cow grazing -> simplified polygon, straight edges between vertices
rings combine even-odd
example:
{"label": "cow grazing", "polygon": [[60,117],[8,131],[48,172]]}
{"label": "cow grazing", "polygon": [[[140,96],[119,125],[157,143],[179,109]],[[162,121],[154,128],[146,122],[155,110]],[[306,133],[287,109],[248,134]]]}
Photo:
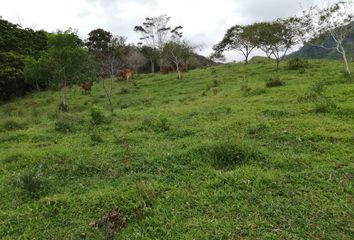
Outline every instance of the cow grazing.
{"label": "cow grazing", "polygon": [[89,81],[84,82],[81,86],[82,90],[82,94],[91,94],[91,89],[93,85],[93,83]]}
{"label": "cow grazing", "polygon": [[125,69],[119,70],[117,74],[117,79],[122,79],[128,81],[129,79],[133,79],[134,77],[134,71],[131,69],[127,68]]}

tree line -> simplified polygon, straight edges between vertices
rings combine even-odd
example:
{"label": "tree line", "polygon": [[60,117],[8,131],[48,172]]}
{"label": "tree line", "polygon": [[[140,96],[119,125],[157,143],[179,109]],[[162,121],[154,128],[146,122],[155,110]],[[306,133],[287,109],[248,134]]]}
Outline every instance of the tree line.
{"label": "tree line", "polygon": [[[276,61],[276,68],[278,71],[280,62],[284,59],[292,48],[299,44],[307,44],[326,49],[332,49],[338,52],[342,57],[344,64],[344,70],[348,76],[352,76],[348,61],[348,53],[344,45],[346,39],[352,30],[353,12],[353,4],[351,0],[347,1],[338,1],[334,3],[318,4],[313,6],[308,9],[303,11],[301,16],[293,16],[286,18],[280,18],[274,21],[264,22],[259,22],[248,25],[237,25],[233,26],[227,30],[223,39],[213,47],[214,52],[212,57],[216,59],[223,59],[225,51],[235,50],[239,52],[244,56],[247,65],[252,52],[256,49],[262,50],[268,58],[274,58]],[[329,36],[334,44],[322,44],[321,40]]]}
{"label": "tree line", "polygon": [[[60,109],[68,110],[66,87],[89,80],[94,81],[100,78],[112,110],[111,99],[113,81],[120,69],[129,68],[134,69],[134,71],[155,72],[158,67],[171,68],[177,72],[177,78],[181,80],[183,70],[198,67],[195,55],[195,48],[183,38],[183,26],[169,26],[170,17],[166,15],[145,18],[142,24],[134,27],[134,31],[140,35],[140,42],[136,45],[127,43],[125,37],[114,35],[110,32],[103,29],[95,29],[90,32],[87,39],[83,40],[79,38],[77,33],[71,29],[50,33],[43,31],[36,31],[13,24],[0,18],[0,99],[5,100],[32,90],[43,90],[56,87],[61,97]],[[348,33],[348,26],[352,21],[351,1],[340,1],[325,7],[315,6],[303,11],[302,17],[294,16],[269,22],[260,22],[248,25],[235,25],[228,29],[223,39],[213,47],[214,52],[210,59],[222,59],[224,51],[235,50],[244,55],[246,65],[251,54],[256,48],[262,50],[267,57],[276,59],[276,67],[278,71],[280,63],[296,44],[307,43],[326,48],[332,48],[339,52],[343,59],[346,75],[351,76],[346,50],[343,47],[343,42]],[[334,47],[317,44],[316,39],[330,35],[335,43]]]}
{"label": "tree line", "polygon": [[181,26],[172,29],[168,25],[170,18],[165,15],[152,18],[147,18],[143,25],[135,27],[135,31],[142,35],[140,44],[127,44],[125,36],[114,36],[111,32],[101,29],[96,29],[91,31],[85,40],[80,39],[76,31],[70,29],[53,33],[42,31],[35,31],[28,28],[24,29],[20,26],[0,18],[0,99],[7,100],[14,96],[19,96],[30,90],[45,90],[49,88],[56,88],[61,94],[61,109],[67,109],[66,87],[75,84],[79,84],[88,80],[92,81],[102,79],[107,95],[110,96],[111,88],[105,84],[105,78],[113,81],[120,69],[130,68],[136,72],[155,72],[160,66],[167,66],[177,71],[178,79],[182,78],[182,68],[194,68],[198,66],[193,47],[182,39]]}

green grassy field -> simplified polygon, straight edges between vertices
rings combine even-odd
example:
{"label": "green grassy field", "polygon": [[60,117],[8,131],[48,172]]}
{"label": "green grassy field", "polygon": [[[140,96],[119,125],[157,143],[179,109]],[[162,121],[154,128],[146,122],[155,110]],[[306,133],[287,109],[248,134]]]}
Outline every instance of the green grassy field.
{"label": "green grassy field", "polygon": [[115,82],[113,92],[114,116],[110,117],[107,102],[101,84],[95,84],[91,95],[82,95],[77,85],[69,90],[69,113],[62,113],[57,110],[59,99],[58,92],[35,93],[0,106],[0,239],[7,239],[337,239],[353,239],[354,229],[353,187],[354,167],[354,84],[347,82],[341,71],[343,63],[334,61],[312,61],[307,71],[290,71],[284,62],[278,75],[285,85],[269,88],[264,87],[268,79],[278,79],[274,62],[260,62],[248,65],[232,64],[191,71],[184,74],[184,80],[177,80],[175,74],[164,75],[154,74],[140,75],[133,83]]}

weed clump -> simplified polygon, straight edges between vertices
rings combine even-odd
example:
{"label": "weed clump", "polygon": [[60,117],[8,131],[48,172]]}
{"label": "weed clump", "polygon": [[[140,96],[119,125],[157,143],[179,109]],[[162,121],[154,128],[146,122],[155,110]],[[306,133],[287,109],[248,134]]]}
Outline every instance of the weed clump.
{"label": "weed clump", "polygon": [[270,77],[269,80],[266,81],[266,86],[267,88],[271,88],[276,87],[283,86],[285,85],[285,81],[284,83],[280,78],[281,77]]}
{"label": "weed clump", "polygon": [[129,89],[125,87],[122,87],[119,92],[119,94],[128,94],[129,93]]}
{"label": "weed clump", "polygon": [[46,186],[47,186],[46,182],[42,176],[37,172],[33,171],[29,171],[22,174],[18,179],[16,183],[16,185],[26,193],[30,198],[35,199],[36,199],[46,194]]}
{"label": "weed clump", "polygon": [[327,113],[332,111],[336,109],[337,107],[335,103],[331,98],[323,97],[319,99],[318,99],[315,104],[314,112],[317,113]]}
{"label": "weed clump", "polygon": [[236,166],[246,164],[250,162],[263,159],[262,153],[257,150],[254,146],[246,142],[242,143],[219,142],[210,147],[208,152],[213,165],[215,168],[228,170],[233,168]]}
{"label": "weed clump", "polygon": [[326,83],[322,81],[317,81],[319,82],[315,82],[303,96],[299,96],[298,99],[299,102],[308,102],[306,101],[312,102],[318,99],[323,96],[324,93],[326,88]]}
{"label": "weed clump", "polygon": [[101,107],[94,105],[91,109],[91,121],[94,125],[98,125],[104,123],[106,119],[103,109]]}
{"label": "weed clump", "polygon": [[294,59],[289,60],[288,65],[288,69],[291,70],[300,70],[305,69],[309,67],[309,62],[306,60],[298,58],[294,58]]}
{"label": "weed clump", "polygon": [[91,134],[90,137],[90,139],[93,141],[91,142],[100,143],[104,142],[104,141],[98,130],[94,129]]}
{"label": "weed clump", "polygon": [[167,118],[159,117],[161,118],[146,118],[144,119],[140,128],[140,130],[152,130],[156,132],[166,132],[170,130],[170,124]]}
{"label": "weed clump", "polygon": [[268,124],[264,123],[260,123],[258,124],[252,125],[247,129],[247,133],[250,135],[254,135],[253,136],[262,134],[268,131],[270,127]]}
{"label": "weed clump", "polygon": [[10,120],[6,120],[2,125],[1,128],[6,131],[11,131],[24,129],[26,126],[26,124],[24,123],[19,122],[14,119],[8,119]]}
{"label": "weed clump", "polygon": [[77,125],[82,124],[83,122],[83,120],[77,116],[73,115],[64,114],[60,116],[59,117],[55,123],[55,130],[60,132],[67,133],[75,132]]}

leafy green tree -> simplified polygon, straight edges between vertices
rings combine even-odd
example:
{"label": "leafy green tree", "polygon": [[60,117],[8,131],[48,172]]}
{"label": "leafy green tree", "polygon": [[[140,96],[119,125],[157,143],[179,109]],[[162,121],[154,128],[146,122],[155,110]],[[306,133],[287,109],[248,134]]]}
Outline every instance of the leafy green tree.
{"label": "leafy green tree", "polygon": [[155,68],[156,64],[159,60],[159,52],[155,49],[151,47],[144,45],[143,46],[141,42],[139,45],[140,52],[148,59],[148,60],[150,64],[152,74],[153,73],[155,72]]}
{"label": "leafy green tree", "polygon": [[76,34],[70,30],[63,32],[58,32],[49,36],[48,43],[48,50],[42,53],[40,58],[37,62],[32,59],[27,59],[26,73],[27,81],[31,82],[36,78],[43,80],[49,78],[48,81],[52,86],[56,86],[61,96],[61,100],[60,109],[64,111],[68,111],[68,106],[66,88],[69,86],[80,82],[88,77],[92,76],[92,69],[94,69],[94,63],[87,49],[83,48],[84,44]]}
{"label": "leafy green tree", "polygon": [[246,26],[236,25],[228,29],[224,37],[221,42],[214,46],[213,49],[216,53],[215,52],[214,56],[222,56],[223,51],[228,51],[235,50],[241,53],[245,58],[245,63],[248,64],[249,57],[252,52],[257,46],[256,39],[254,34],[254,30],[252,25]]}
{"label": "leafy green tree", "polygon": [[5,20],[0,18],[0,52],[7,52],[12,51],[23,55],[30,56],[37,58],[39,57],[41,51],[45,50],[47,47],[47,33],[44,31],[35,31],[31,29],[27,28],[28,29],[22,29],[19,25],[13,24]]}
{"label": "leafy green tree", "polygon": [[52,78],[53,66],[49,60],[49,58],[45,55],[46,53],[42,52],[43,56],[37,60],[32,57],[29,56],[25,58],[25,66],[24,70],[25,82],[28,84],[34,86],[39,92],[42,88],[46,88],[50,85],[50,81]]}
{"label": "leafy green tree", "polygon": [[90,52],[94,53],[98,52],[105,51],[107,50],[113,36],[112,33],[111,33],[100,28],[93,30],[88,34],[90,36],[89,37],[86,41],[86,46],[89,48]]}
{"label": "leafy green tree", "polygon": [[24,64],[23,60],[24,56],[14,52],[0,52],[0,99],[7,100],[14,96],[18,96],[23,94],[28,88],[24,82],[23,72]]}

